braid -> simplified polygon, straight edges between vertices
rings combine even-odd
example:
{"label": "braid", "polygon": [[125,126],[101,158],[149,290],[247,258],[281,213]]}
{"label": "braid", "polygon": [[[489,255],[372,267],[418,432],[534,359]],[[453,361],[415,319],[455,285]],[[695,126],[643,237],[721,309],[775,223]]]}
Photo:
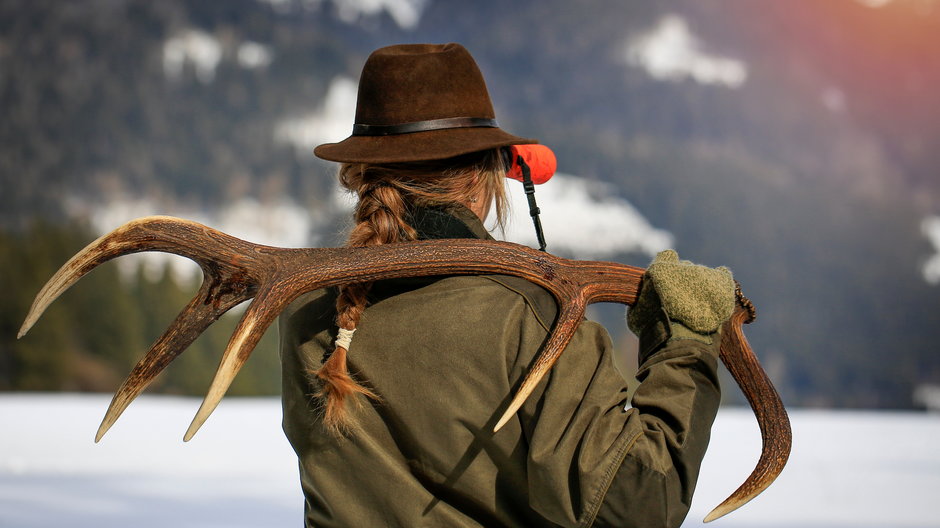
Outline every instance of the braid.
{"label": "braid", "polygon": [[[407,215],[407,206],[400,189],[387,180],[363,181],[356,189],[360,199],[354,215],[356,225],[349,236],[347,247],[363,247],[416,239],[418,234],[404,219]],[[324,424],[335,433],[341,433],[347,423],[344,405],[347,397],[358,393],[373,399],[378,399],[376,394],[356,381],[350,374],[347,367],[347,348],[338,344],[321,367],[314,373],[321,381],[322,388],[318,396],[325,398]],[[371,283],[354,283],[340,287],[336,305],[338,327],[350,331],[355,330],[366,306]]]}
{"label": "braid", "polygon": [[[348,190],[356,192],[359,198],[354,217],[356,223],[348,238],[347,247],[364,247],[417,239],[417,231],[406,221],[413,205],[441,205],[467,202],[471,196],[476,196],[481,186],[490,191],[497,204],[497,216],[501,224],[505,199],[502,188],[504,173],[498,153],[494,151],[481,156],[477,154],[471,165],[464,159],[391,166],[359,164],[345,164],[340,171],[340,182]],[[355,380],[347,369],[347,348],[341,344],[339,337],[333,351],[328,352],[321,367],[311,372],[320,380],[321,389],[317,395],[325,400],[323,423],[333,433],[342,434],[348,422],[345,402],[347,397],[360,394],[372,399],[379,399],[375,393]],[[368,302],[367,298],[372,283],[356,283],[341,286],[336,302],[336,320],[338,328],[348,331],[355,331]],[[484,177],[480,178],[467,177],[470,172]],[[361,406],[361,400],[355,399],[356,404]]]}

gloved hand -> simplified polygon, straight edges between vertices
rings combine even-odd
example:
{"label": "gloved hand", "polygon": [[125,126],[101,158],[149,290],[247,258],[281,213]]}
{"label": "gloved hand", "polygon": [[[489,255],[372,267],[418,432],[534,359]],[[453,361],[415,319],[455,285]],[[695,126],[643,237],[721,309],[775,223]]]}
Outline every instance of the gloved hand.
{"label": "gloved hand", "polygon": [[712,337],[730,317],[735,305],[735,284],[730,271],[726,267],[708,268],[680,259],[674,250],[667,250],[659,253],[647,270],[642,282],[641,291],[636,304],[628,311],[627,318],[628,327],[643,340],[643,334],[661,323],[668,325],[668,340],[679,339],[694,339],[708,344],[712,344]]}

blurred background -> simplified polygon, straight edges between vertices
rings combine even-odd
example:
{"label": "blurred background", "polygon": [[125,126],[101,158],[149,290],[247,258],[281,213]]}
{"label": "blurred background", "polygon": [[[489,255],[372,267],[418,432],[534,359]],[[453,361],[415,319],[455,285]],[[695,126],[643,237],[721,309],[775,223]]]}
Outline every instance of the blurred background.
{"label": "blurred background", "polygon": [[[646,265],[657,250],[673,245],[682,256],[708,265],[729,265],[760,312],[747,334],[789,406],[905,409],[926,407],[940,380],[940,4],[931,0],[786,2],[741,0],[660,2],[578,1],[461,2],[454,0],[235,0],[226,2],[109,0],[0,2],[0,287],[7,294],[0,310],[0,390],[111,390],[188,299],[199,278],[194,263],[126,257],[102,267],[57,302],[23,341],[13,339],[39,286],[76,250],[129,219],[149,214],[169,214],[194,219],[256,242],[289,246],[340,245],[350,202],[337,191],[334,166],[311,156],[313,145],[345,138],[351,129],[358,73],[369,51],[390,43],[459,41],[471,50],[485,74],[502,128],[547,143],[557,154],[561,176],[539,189],[550,250],[561,255]],[[162,377],[153,390],[182,394],[202,393],[236,318],[227,317]],[[278,389],[277,363],[270,335],[232,390],[241,394],[276,394]],[[533,239],[525,205],[519,205],[505,237],[524,242]],[[619,308],[595,312],[619,339],[626,333]]]}
{"label": "blurred background", "polygon": [[[604,0],[518,0],[513,2],[441,0],[81,0],[0,0],[0,292],[0,391],[111,391],[199,286],[198,268],[187,260],[125,257],[95,271],[57,301],[24,339],[14,339],[33,297],[46,279],[79,248],[129,219],[150,214],[169,214],[196,220],[255,242],[286,246],[341,245],[351,201],[335,187],[335,167],[312,156],[315,144],[343,139],[351,130],[359,69],[376,47],[403,42],[461,42],[473,53],[485,75],[502,129],[548,144],[558,156],[559,176],[537,190],[550,251],[567,257],[612,260],[643,266],[662,248],[675,247],[685,259],[730,267],[759,311],[746,333],[789,409],[940,409],[940,0],[686,0],[659,2]],[[238,314],[223,318],[155,382],[150,393],[203,395]],[[271,331],[237,379],[229,394],[276,395],[280,387],[275,334]],[[620,307],[593,310],[626,351],[631,347]],[[533,244],[526,206],[519,200],[504,238]],[[736,389],[726,384],[727,404],[744,401]]]}

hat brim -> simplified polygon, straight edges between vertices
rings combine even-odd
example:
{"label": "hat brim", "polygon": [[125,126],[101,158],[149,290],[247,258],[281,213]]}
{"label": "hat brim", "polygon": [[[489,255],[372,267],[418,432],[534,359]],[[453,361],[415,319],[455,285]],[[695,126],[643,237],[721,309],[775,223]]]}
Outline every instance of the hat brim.
{"label": "hat brim", "polygon": [[316,147],[314,152],[317,157],[331,161],[349,163],[395,163],[444,159],[480,151],[513,145],[538,144],[537,140],[515,136],[495,127],[465,128],[435,130],[396,135],[374,136],[351,136],[341,142],[323,144]]}

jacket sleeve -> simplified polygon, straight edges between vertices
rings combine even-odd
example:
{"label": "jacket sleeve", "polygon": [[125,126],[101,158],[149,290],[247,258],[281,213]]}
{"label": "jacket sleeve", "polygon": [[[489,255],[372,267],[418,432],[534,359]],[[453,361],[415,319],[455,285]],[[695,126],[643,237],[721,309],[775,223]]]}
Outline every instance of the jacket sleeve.
{"label": "jacket sleeve", "polygon": [[531,506],[550,520],[566,526],[668,527],[680,525],[687,513],[720,399],[717,375],[717,339],[711,344],[682,339],[669,340],[669,326],[664,323],[651,332],[645,332],[640,344],[640,366],[636,376],[641,383],[633,396],[632,408],[627,409],[625,382],[612,364],[610,338],[600,325],[585,321],[540,389],[522,409],[523,432],[529,444],[528,473],[532,490]]}
{"label": "jacket sleeve", "polygon": [[687,515],[720,400],[720,393],[717,370],[718,338],[710,345],[691,339],[677,339],[667,342],[669,327],[663,324],[657,332],[644,334],[640,347],[641,353],[637,379],[641,382],[634,395],[625,428],[636,432],[637,440],[626,453],[614,477],[598,512],[594,526],[650,526],[679,527]]}

